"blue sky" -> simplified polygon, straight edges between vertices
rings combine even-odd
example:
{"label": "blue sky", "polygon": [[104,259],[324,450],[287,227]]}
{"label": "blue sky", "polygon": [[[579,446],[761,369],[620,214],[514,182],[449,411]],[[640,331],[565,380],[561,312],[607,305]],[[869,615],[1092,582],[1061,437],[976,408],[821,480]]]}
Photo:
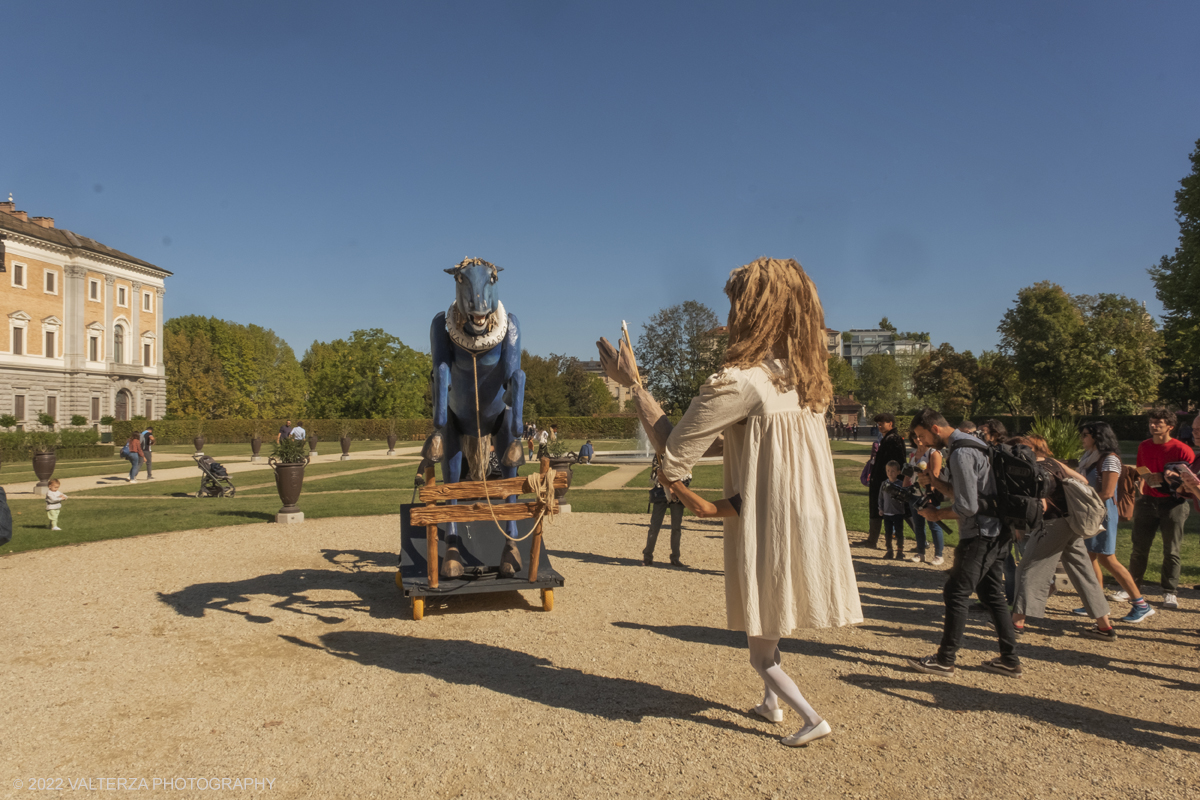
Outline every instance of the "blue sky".
{"label": "blue sky", "polygon": [[1048,278],[1074,293],[1120,292],[1161,310],[1145,270],[1176,245],[1173,196],[1200,131],[1195,31],[1200,30],[1200,3],[918,3],[496,2],[481,3],[51,2],[5,4],[4,154],[0,158],[0,195],[12,192],[19,208],[171,270],[165,307],[169,316],[195,313],[273,328],[301,354],[310,343],[377,326],[426,351],[429,321],[453,299],[453,281],[441,271],[469,255],[502,265],[501,299],[520,319],[527,350],[592,358],[597,336],[615,337],[624,318],[634,332],[659,308],[693,298],[727,314],[722,288],[728,271],[760,255],[797,258],[817,281],[830,328],[871,327],[882,317],[976,352],[997,345],[996,325],[1020,288]]}

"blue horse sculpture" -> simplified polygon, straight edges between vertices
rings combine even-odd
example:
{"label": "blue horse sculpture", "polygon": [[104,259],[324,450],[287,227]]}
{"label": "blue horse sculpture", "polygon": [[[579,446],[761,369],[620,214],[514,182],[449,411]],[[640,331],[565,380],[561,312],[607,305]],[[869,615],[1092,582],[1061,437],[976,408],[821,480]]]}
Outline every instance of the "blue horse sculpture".
{"label": "blue horse sculpture", "polygon": [[[431,328],[433,419],[435,430],[426,443],[423,456],[432,461],[441,461],[444,483],[484,479],[493,445],[499,455],[504,478],[513,478],[524,461],[521,439],[525,375],[520,367],[521,346],[518,319],[505,311],[495,287],[501,268],[480,259],[469,258],[447,271],[456,281],[456,300],[447,312],[435,315]],[[446,554],[440,572],[445,577],[459,577],[463,571],[456,525],[449,522]],[[520,555],[510,539],[501,558],[500,575],[510,578],[521,569]],[[509,537],[517,537],[516,522],[502,523]],[[507,498],[507,502],[516,502],[516,494]],[[464,457],[468,468],[464,477]]]}

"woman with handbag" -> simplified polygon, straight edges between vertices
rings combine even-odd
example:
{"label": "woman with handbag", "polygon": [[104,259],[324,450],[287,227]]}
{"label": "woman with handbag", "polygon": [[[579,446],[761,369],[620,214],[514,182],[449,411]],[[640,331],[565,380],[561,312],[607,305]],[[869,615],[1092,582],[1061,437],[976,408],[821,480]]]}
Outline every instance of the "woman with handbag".
{"label": "woman with handbag", "polygon": [[[724,516],[724,551],[727,627],[746,632],[752,666],[764,682],[762,701],[751,710],[771,722],[782,722],[784,703],[800,715],[804,724],[781,743],[797,747],[831,734],[831,726],[811,706],[781,666],[779,639],[798,629],[853,625],[863,619],[823,417],[833,395],[827,371],[823,313],[814,284],[796,261],[762,258],[732,272],[724,290],[731,302],[725,368],[708,379],[666,441],[659,481],[699,517]],[[713,504],[693,492],[682,483],[693,467],[722,433],[724,498]]]}

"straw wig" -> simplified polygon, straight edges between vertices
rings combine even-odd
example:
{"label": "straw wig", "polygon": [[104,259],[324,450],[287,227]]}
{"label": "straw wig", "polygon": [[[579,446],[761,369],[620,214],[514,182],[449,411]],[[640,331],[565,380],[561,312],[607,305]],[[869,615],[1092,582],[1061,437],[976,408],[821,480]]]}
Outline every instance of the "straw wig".
{"label": "straw wig", "polygon": [[772,382],[781,392],[796,388],[801,403],[818,413],[823,413],[832,400],[832,387],[828,372],[823,312],[814,283],[795,260],[770,259],[764,257],[733,271],[724,289],[731,303],[728,321],[728,343],[724,365],[748,369],[779,359],[783,370],[770,369]]}

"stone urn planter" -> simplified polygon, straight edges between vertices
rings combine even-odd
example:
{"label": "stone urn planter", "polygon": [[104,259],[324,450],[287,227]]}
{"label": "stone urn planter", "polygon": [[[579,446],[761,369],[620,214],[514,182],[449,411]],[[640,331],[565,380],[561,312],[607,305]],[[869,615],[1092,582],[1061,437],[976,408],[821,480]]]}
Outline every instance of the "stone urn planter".
{"label": "stone urn planter", "polygon": [[193,442],[197,456],[203,456],[203,449],[205,442],[205,438],[201,435],[194,438]]}
{"label": "stone urn planter", "polygon": [[562,489],[555,489],[555,495],[557,501],[561,502],[566,495],[573,478],[572,466],[575,462],[569,458],[549,458],[551,468],[558,472],[566,473],[567,477],[567,487]]}
{"label": "stone urn planter", "polygon": [[350,436],[343,436],[340,438],[341,456],[340,461],[349,460],[350,456],[349,453],[352,440]]}
{"label": "stone urn planter", "polygon": [[35,488],[35,495],[43,497],[48,493],[47,485],[53,474],[56,463],[56,453],[51,450],[43,452],[34,453],[32,460],[33,470],[39,481]]}
{"label": "stone urn planter", "polygon": [[395,455],[395,446],[397,439],[397,435],[394,433],[389,433],[387,436],[387,442],[388,446],[387,455]]}
{"label": "stone urn planter", "polygon": [[262,444],[262,439],[256,435],[250,442],[252,451],[251,463],[257,463],[259,460],[260,456],[259,456]]}
{"label": "stone urn planter", "polygon": [[281,463],[272,458],[267,460],[274,471],[278,495],[283,505],[276,515],[276,522],[283,523],[294,523],[303,521],[303,513],[297,505],[302,489],[305,468],[308,462],[307,457],[303,462],[293,463]]}
{"label": "stone urn planter", "polygon": [[310,452],[310,457],[315,457],[319,455],[318,450],[319,438],[315,433],[309,436],[308,441]]}

